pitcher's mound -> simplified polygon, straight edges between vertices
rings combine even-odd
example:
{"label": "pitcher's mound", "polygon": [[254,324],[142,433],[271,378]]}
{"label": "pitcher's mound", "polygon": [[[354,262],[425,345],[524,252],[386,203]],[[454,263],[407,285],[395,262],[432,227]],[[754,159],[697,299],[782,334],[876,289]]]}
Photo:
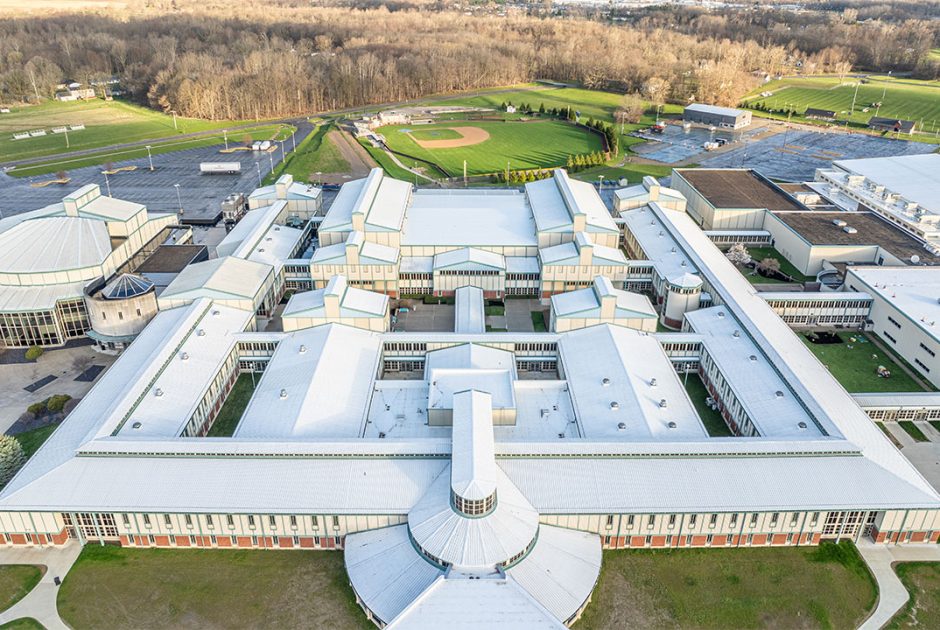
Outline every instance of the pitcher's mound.
{"label": "pitcher's mound", "polygon": [[421,147],[425,149],[433,149],[456,148],[469,146],[481,143],[489,139],[490,135],[487,131],[479,127],[467,126],[458,126],[445,128],[461,135],[457,138],[434,140],[420,140],[414,137],[413,133],[408,133],[414,141]]}

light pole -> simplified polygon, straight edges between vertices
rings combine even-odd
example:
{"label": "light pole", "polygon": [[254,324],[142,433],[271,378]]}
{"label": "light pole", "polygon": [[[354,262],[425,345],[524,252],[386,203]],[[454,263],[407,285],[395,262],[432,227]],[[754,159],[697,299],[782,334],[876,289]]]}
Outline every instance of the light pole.
{"label": "light pole", "polygon": [[151,145],[146,145],[147,152],[148,154],[149,170],[152,171],[154,170],[152,159],[151,149]]}
{"label": "light pole", "polygon": [[108,196],[111,197],[111,192],[108,175],[108,173],[106,170],[101,172],[105,177],[107,192]]}
{"label": "light pole", "polygon": [[259,184],[258,184],[260,188],[262,184],[262,177],[261,173],[260,164],[259,162],[255,162],[256,167],[257,171]]}
{"label": "light pole", "polygon": [[176,115],[176,111],[171,109],[171,113],[173,117],[174,130],[178,130]]}
{"label": "light pole", "polygon": [[280,142],[282,154],[282,162],[286,161],[286,156],[284,146],[285,140],[281,140]]}
{"label": "light pole", "polygon": [[68,136],[68,130],[67,126],[63,127],[64,131],[65,139],[67,148],[70,148],[70,144]]}
{"label": "light pole", "polygon": [[599,180],[599,184],[598,188],[599,192],[602,191],[604,175],[602,174],[598,176]]}
{"label": "light pole", "polygon": [[273,175],[274,167],[272,153],[268,152],[270,167],[270,171]]}
{"label": "light pole", "polygon": [[179,213],[181,215],[183,214],[183,210],[180,193],[180,183],[175,183],[174,186],[176,190],[176,194],[178,199]]}
{"label": "light pole", "polygon": [[850,110],[850,115],[854,115],[854,108],[856,101],[858,90],[860,84],[860,80],[856,85],[855,91],[854,91],[852,104]]}
{"label": "light pole", "polygon": [[228,148],[227,135],[227,130],[223,129],[223,133],[225,146],[225,150],[227,151],[229,147]]}
{"label": "light pole", "polygon": [[296,153],[296,143],[295,136],[296,130],[295,128],[292,132],[291,136],[292,142],[292,151]]}

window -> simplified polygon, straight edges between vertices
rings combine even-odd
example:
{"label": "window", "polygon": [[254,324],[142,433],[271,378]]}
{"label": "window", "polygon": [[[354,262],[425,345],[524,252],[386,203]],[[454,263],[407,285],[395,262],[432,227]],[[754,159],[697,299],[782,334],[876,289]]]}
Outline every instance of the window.
{"label": "window", "polygon": [[297,519],[295,515],[292,515],[288,518],[290,518],[290,525],[293,529],[297,527]]}
{"label": "window", "polygon": [[172,527],[172,520],[170,515],[168,514],[164,514],[164,522],[167,527]]}
{"label": "window", "polygon": [[143,520],[146,527],[150,527],[151,525],[150,518],[148,514],[144,514],[143,516]]}
{"label": "window", "polygon": [[209,528],[213,528],[214,526],[213,521],[213,517],[211,514],[207,514],[209,515],[206,515],[206,519],[207,527]]}
{"label": "window", "polygon": [[339,517],[335,515],[332,518],[332,524],[334,528],[340,528],[340,524]]}
{"label": "window", "polygon": [[755,527],[757,523],[758,519],[758,514],[754,512],[751,516],[750,521],[750,525],[751,527]]}
{"label": "window", "polygon": [[779,518],[779,514],[778,512],[774,512],[773,514],[772,512],[770,524],[772,526],[776,526]]}
{"label": "window", "polygon": [[277,526],[276,518],[274,515],[270,515],[269,518],[269,524],[271,528],[276,528]]}
{"label": "window", "polygon": [[887,317],[887,318],[889,322],[899,329],[901,328],[901,326],[895,319],[890,316]]}
{"label": "window", "polygon": [[317,515],[313,515],[311,518],[311,522],[313,530],[314,529],[318,529],[319,527],[319,520]]}
{"label": "window", "polygon": [[689,523],[690,527],[695,527],[697,520],[697,516],[696,514],[692,514],[689,518]]}
{"label": "window", "polygon": [[248,521],[249,527],[254,527],[255,525],[255,520],[253,515],[248,515]]}
{"label": "window", "polygon": [[810,526],[814,526],[817,524],[820,514],[819,512],[814,512],[812,515],[810,522]]}
{"label": "window", "polygon": [[227,525],[231,528],[235,527],[234,526],[234,520],[232,515],[227,515],[226,517]]}
{"label": "window", "polygon": [[123,320],[123,313],[119,311],[118,314],[119,320]]}
{"label": "window", "polygon": [[129,515],[125,513],[123,514],[122,515],[122,521],[125,527],[130,525],[130,522]]}
{"label": "window", "polygon": [[712,528],[716,526],[717,522],[718,515],[714,513],[710,515],[709,526],[709,527],[713,527]]}
{"label": "window", "polygon": [[648,526],[649,528],[653,528],[655,524],[655,515],[649,515],[648,522]]}
{"label": "window", "polygon": [[609,529],[613,527],[614,517],[613,515],[607,515],[606,522],[606,527]]}
{"label": "window", "polygon": [[735,513],[731,515],[730,520],[730,524],[731,528],[736,526],[737,518],[738,517],[737,513]]}
{"label": "window", "polygon": [[791,515],[790,526],[792,527],[796,526],[798,519],[799,514],[797,512],[793,512]]}
{"label": "window", "polygon": [[917,358],[914,358],[914,363],[919,366],[922,370],[929,373],[930,369],[922,362]]}
{"label": "window", "polygon": [[633,515],[629,515],[627,519],[627,527],[629,528],[633,528],[635,520],[635,516]]}
{"label": "window", "polygon": [[890,334],[886,331],[883,331],[883,336],[889,340],[893,343],[897,343],[896,339]]}
{"label": "window", "polygon": [[669,527],[673,527],[675,525],[676,519],[676,515],[672,513],[669,517],[668,523]]}
{"label": "window", "polygon": [[935,351],[934,351],[923,343],[921,342],[920,341],[919,345],[921,349],[922,349],[932,357],[935,357],[936,355]]}
{"label": "window", "polygon": [[187,527],[192,527],[192,520],[191,515],[187,514],[185,516],[185,523]]}

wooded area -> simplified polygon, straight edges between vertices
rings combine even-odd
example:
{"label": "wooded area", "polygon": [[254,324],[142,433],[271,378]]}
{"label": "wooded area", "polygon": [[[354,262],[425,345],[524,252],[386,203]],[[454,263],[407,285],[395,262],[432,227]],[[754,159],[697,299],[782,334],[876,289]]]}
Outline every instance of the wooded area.
{"label": "wooded area", "polygon": [[798,49],[803,36],[778,43],[769,26],[753,26],[754,37],[738,30],[732,18],[707,15],[673,26],[651,14],[636,24],[615,24],[589,19],[551,19],[523,13],[468,15],[437,5],[396,7],[313,6],[271,1],[264,6],[193,0],[130,2],[127,9],[38,16],[32,14],[0,19],[0,100],[7,103],[51,97],[63,78],[88,83],[116,75],[132,97],[166,111],[208,119],[251,119],[289,116],[543,79],[580,83],[587,87],[640,93],[654,102],[692,100],[732,106],[765,76],[795,71],[797,61],[816,72],[846,73],[858,54],[834,37],[832,46],[808,45],[809,53]]}

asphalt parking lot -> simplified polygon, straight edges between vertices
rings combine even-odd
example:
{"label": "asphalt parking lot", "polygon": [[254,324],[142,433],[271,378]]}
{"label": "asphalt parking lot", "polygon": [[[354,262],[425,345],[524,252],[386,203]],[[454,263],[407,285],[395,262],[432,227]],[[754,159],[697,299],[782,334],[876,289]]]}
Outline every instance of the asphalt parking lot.
{"label": "asphalt parking lot", "polygon": [[921,154],[933,152],[937,147],[924,143],[870,136],[865,134],[815,131],[800,129],[792,129],[787,132],[777,134],[737,146],[732,149],[700,159],[701,167],[722,168],[754,168],[768,177],[790,181],[804,181],[814,179],[815,169],[829,167],[834,160]]}
{"label": "asphalt parking lot", "polygon": [[[281,159],[281,150],[269,153],[243,152],[223,154],[218,151],[223,145],[185,150],[153,156],[154,171],[150,171],[147,158],[113,163],[117,167],[133,165],[138,169],[107,176],[112,196],[146,205],[149,210],[157,212],[177,212],[182,205],[184,219],[208,220],[220,213],[220,203],[231,192],[251,192]],[[89,183],[99,183],[103,194],[107,194],[107,185],[100,165],[68,171],[71,182],[66,186],[54,185],[33,189],[30,182],[46,180],[53,176],[44,175],[27,178],[15,178],[0,173],[0,212],[4,217],[36,209],[59,201],[69,192]],[[241,173],[237,175],[201,175],[198,164],[208,161],[241,162]],[[307,123],[300,123],[295,138],[297,145],[313,128]],[[179,183],[179,198],[175,185]]]}

